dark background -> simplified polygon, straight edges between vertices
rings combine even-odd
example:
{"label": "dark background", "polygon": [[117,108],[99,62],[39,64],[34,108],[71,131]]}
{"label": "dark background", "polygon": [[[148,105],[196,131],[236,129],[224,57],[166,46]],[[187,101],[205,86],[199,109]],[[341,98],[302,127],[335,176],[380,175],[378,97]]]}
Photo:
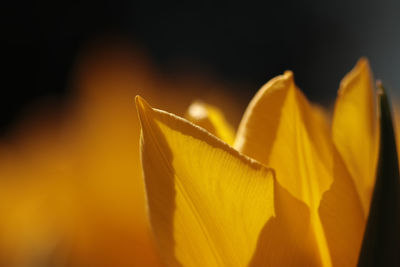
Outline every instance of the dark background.
{"label": "dark background", "polygon": [[352,68],[360,56],[367,56],[370,60],[376,77],[383,79],[385,84],[394,91],[400,87],[399,69],[400,65],[400,1],[343,1],[289,1],[265,1],[261,4],[244,1],[236,3],[231,1],[221,2],[210,1],[192,2],[111,1],[87,2],[56,1],[52,4],[21,1],[6,4],[1,7],[1,61],[0,134],[21,115],[25,107],[45,96],[52,96],[62,102],[68,95],[68,80],[76,58],[85,43],[105,34],[120,36],[139,43],[146,47],[161,69],[167,71],[183,64],[216,73],[221,80],[251,85],[245,90],[232,92],[249,99],[262,84],[272,77],[288,69],[293,69],[296,81],[310,99],[325,104],[333,101],[341,78]]}

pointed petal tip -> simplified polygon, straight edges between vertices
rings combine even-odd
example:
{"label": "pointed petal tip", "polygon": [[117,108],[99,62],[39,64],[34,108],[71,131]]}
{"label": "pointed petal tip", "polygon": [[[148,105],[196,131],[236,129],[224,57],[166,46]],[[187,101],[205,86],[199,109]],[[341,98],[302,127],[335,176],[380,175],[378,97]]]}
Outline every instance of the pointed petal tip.
{"label": "pointed petal tip", "polygon": [[358,59],[360,60],[358,60],[356,65],[359,65],[364,66],[369,65],[369,59],[367,57],[363,56]]}
{"label": "pointed petal tip", "polygon": [[282,74],[277,76],[268,81],[259,91],[256,95],[253,100],[255,101],[260,97],[269,92],[274,90],[281,89],[290,88],[289,84],[294,84],[294,75],[292,71],[291,70],[287,70]]}
{"label": "pointed petal tip", "polygon": [[362,72],[370,69],[370,65],[369,61],[367,57],[361,57],[357,62],[353,70],[357,73],[361,73]]}
{"label": "pointed petal tip", "polygon": [[278,79],[286,84],[290,84],[294,83],[294,75],[293,71],[289,70],[286,70],[282,75],[278,76],[280,79]]}
{"label": "pointed petal tip", "polygon": [[341,80],[340,85],[338,92],[338,96],[339,96],[343,95],[346,90],[349,90],[345,88],[351,87],[350,84],[356,81],[359,77],[363,75],[367,75],[372,76],[369,61],[367,57],[361,57],[351,71]]}
{"label": "pointed petal tip", "polygon": [[145,99],[139,95],[136,95],[135,100],[136,107],[138,111],[143,111],[149,108],[151,109],[151,106],[145,101],[147,100],[143,100]]}
{"label": "pointed petal tip", "polygon": [[140,95],[136,95],[135,98],[135,104],[138,104],[139,100],[140,102],[142,98],[143,99]]}
{"label": "pointed petal tip", "polygon": [[293,71],[289,70],[286,70],[283,75],[284,78],[289,79],[293,79],[294,77]]}
{"label": "pointed petal tip", "polygon": [[136,95],[135,100],[136,107],[139,117],[139,119],[141,123],[142,124],[146,115],[147,113],[147,115],[154,110],[152,108],[145,99],[138,95]]}

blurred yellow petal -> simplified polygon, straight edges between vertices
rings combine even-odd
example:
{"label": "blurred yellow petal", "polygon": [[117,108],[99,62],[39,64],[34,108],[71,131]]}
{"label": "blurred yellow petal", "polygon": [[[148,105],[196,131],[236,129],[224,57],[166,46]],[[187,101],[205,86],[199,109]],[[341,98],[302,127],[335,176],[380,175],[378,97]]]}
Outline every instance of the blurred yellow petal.
{"label": "blurred yellow petal", "polygon": [[351,72],[342,80],[335,105],[332,128],[333,140],[346,164],[348,169],[354,180],[362,200],[364,211],[368,213],[372,190],[375,179],[375,174],[377,158],[377,119],[375,99],[373,79],[367,59],[362,58]]}
{"label": "blurred yellow petal", "polygon": [[225,117],[221,111],[217,108],[213,106],[204,103],[200,101],[196,101],[191,104],[187,111],[185,115],[186,119],[201,127],[205,129],[222,140],[231,145],[233,144],[235,136],[234,128],[226,121]]}
{"label": "blurred yellow petal", "polygon": [[[310,104],[304,96],[295,86],[291,72],[285,72],[285,74],[274,78],[261,89],[250,103],[241,123],[235,144],[236,148],[243,153],[275,169],[278,182],[294,196],[308,205],[311,217],[310,226],[315,236],[322,262],[324,266],[353,266],[356,261],[361,240],[364,218],[359,198],[352,180],[339,156],[335,154],[326,117],[320,109]],[[355,249],[345,250],[348,246],[342,246],[342,241],[354,245]],[[341,194],[347,195],[340,199]]]}
{"label": "blurred yellow petal", "polygon": [[274,213],[273,202],[273,175],[272,171],[245,157],[201,129],[171,114],[152,109],[144,100],[138,97],[137,106],[142,126],[142,160],[148,199],[151,223],[163,257],[168,265],[201,266],[243,266],[249,262],[256,247],[258,236],[263,226]]}

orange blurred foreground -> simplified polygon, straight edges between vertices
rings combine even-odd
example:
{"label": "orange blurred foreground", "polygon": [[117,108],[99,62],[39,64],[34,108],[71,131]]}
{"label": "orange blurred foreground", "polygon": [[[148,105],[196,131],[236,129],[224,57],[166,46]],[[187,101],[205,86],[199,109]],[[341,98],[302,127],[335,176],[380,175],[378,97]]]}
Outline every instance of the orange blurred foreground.
{"label": "orange blurred foreground", "polygon": [[65,107],[45,108],[24,120],[0,146],[0,266],[88,266],[160,266],[147,221],[139,156],[139,141],[140,127],[133,102],[135,95],[139,94],[151,100],[155,106],[167,109],[177,114],[183,114],[193,99],[200,98],[229,112],[229,119],[237,124],[241,110],[233,100],[222,93],[225,88],[219,84],[207,82],[202,78],[187,75],[176,78],[168,78],[154,70],[142,50],[123,44],[105,44],[88,47],[78,62],[71,84],[77,93]]}

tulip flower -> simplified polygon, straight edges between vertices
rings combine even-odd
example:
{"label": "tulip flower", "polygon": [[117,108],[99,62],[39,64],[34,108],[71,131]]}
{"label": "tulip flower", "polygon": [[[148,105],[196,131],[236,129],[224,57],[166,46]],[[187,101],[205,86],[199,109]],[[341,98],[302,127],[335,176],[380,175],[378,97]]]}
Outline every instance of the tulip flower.
{"label": "tulip flower", "polygon": [[[378,117],[375,102],[374,83],[367,59],[361,59],[354,68],[342,81],[335,105],[331,126],[320,108],[310,103],[295,84],[292,72],[288,71],[265,84],[250,103],[241,122],[232,147],[219,129],[230,129],[223,120],[216,120],[211,117],[200,120],[188,116],[194,123],[167,112],[153,108],[141,97],[135,98],[142,129],[141,140],[141,158],[145,182],[150,221],[163,261],[170,266],[357,266],[374,185],[378,153]],[[203,105],[203,114],[210,109]]]}

